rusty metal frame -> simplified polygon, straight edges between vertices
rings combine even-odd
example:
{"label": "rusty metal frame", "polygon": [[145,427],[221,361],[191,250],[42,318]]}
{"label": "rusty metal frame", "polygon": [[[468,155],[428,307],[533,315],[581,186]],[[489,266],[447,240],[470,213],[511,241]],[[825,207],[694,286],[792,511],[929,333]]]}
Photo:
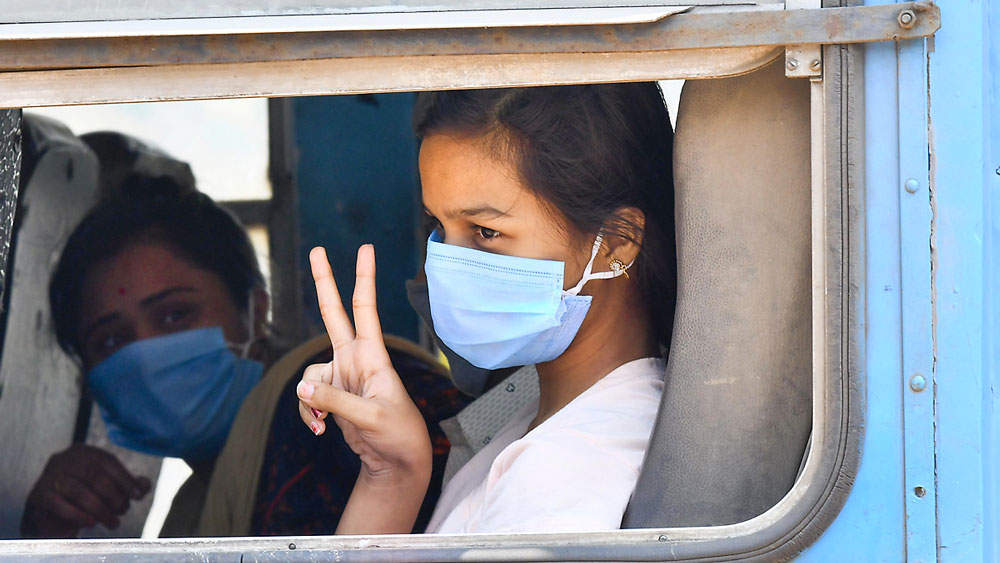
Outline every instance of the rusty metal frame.
{"label": "rusty metal frame", "polygon": [[[209,64],[391,57],[477,55],[529,55],[582,53],[603,54],[796,45],[846,44],[927,37],[940,27],[940,10],[930,2],[912,2],[901,4],[840,8],[786,10],[690,11],[647,23],[616,25],[571,25],[539,28],[527,27],[455,29],[410,29],[367,31],[209,35],[164,37],[111,37],[78,39],[0,40],[0,71],[190,64]],[[914,18],[904,28],[898,19],[903,12],[912,13]]]}
{"label": "rusty metal frame", "polygon": [[823,81],[813,83],[814,120],[823,124],[813,130],[815,181],[816,244],[824,251],[818,257],[816,291],[825,297],[819,305],[825,324],[814,327],[824,349],[814,373],[814,438],[803,475],[786,497],[766,513],[740,524],[703,528],[633,529],[596,533],[447,536],[425,535],[256,538],[197,538],[149,541],[129,540],[28,540],[0,543],[0,558],[11,561],[74,561],[84,558],[100,558],[115,561],[136,561],[154,558],[161,561],[269,561],[300,562],[322,560],[357,561],[416,560],[516,561],[563,560],[657,560],[714,561],[736,559],[769,561],[790,559],[822,533],[836,515],[847,494],[858,460],[862,410],[858,397],[856,343],[859,334],[856,299],[857,261],[857,185],[862,170],[858,159],[847,160],[859,142],[843,119],[857,118],[860,99],[850,92],[861,75],[860,61],[847,56],[848,47],[826,47]]}
{"label": "rusty metal frame", "polygon": [[781,47],[758,47],[743,49],[716,49],[619,54],[615,55],[582,53],[531,55],[427,56],[330,59],[325,60],[104,68],[0,73],[0,107],[35,107],[39,106],[250,97],[276,97],[495,87],[722,77],[751,72],[781,55]]}
{"label": "rusty metal frame", "polygon": [[[785,10],[727,6],[725,10],[699,9],[643,24],[503,28],[391,30],[269,34],[257,36],[242,34],[176,37],[0,40],[0,107],[15,107],[243,97],[270,97],[462,88],[724,77],[753,71],[774,59],[788,46],[847,44],[931,36],[940,26],[940,10],[930,2],[914,2],[882,6]],[[905,12],[915,16],[902,25],[900,15]]]}

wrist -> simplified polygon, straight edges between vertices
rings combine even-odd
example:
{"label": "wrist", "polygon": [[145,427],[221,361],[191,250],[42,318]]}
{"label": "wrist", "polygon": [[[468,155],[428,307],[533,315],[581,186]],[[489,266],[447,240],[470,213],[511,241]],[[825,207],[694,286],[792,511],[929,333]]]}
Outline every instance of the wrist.
{"label": "wrist", "polygon": [[429,471],[426,475],[421,471],[398,471],[393,475],[385,474],[373,474],[361,469],[353,490],[337,528],[337,534],[398,534],[411,532],[426,493],[430,478]]}
{"label": "wrist", "polygon": [[426,460],[416,459],[406,463],[395,466],[391,470],[375,471],[369,470],[367,466],[363,464],[356,483],[356,487],[360,486],[369,489],[374,492],[380,491],[390,494],[402,491],[411,491],[417,489],[425,491],[429,483],[432,470],[431,459],[428,455]]}

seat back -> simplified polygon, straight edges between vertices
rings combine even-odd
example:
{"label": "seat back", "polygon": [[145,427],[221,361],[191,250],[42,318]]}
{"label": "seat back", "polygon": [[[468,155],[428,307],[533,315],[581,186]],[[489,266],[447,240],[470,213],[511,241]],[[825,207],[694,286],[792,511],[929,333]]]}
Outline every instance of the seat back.
{"label": "seat back", "polygon": [[[110,451],[133,473],[149,477],[155,484],[162,458],[145,455],[111,444],[97,409],[91,409],[88,401],[81,401],[82,381],[80,370],[60,348],[56,340],[49,303],[48,281],[67,238],[98,197],[100,162],[94,151],[62,123],[28,112],[22,119],[22,165],[17,212],[11,250],[11,275],[7,287],[7,310],[3,322],[0,370],[0,451],[5,452],[0,458],[0,537],[19,537],[19,526],[26,498],[50,456],[70,446],[75,439]],[[84,537],[119,536],[139,536],[152,501],[152,494],[134,503],[116,531],[105,530],[101,525],[81,532]]]}
{"label": "seat back", "polygon": [[678,288],[676,315],[661,408],[636,489],[622,525],[626,527],[685,527],[729,524],[750,519],[776,504],[794,484],[811,428],[810,195],[810,134],[808,81],[786,79],[780,61],[741,77],[686,82],[681,96],[674,143]]}
{"label": "seat back", "polygon": [[72,444],[76,414],[81,392],[79,370],[59,348],[52,325],[48,296],[48,280],[61,246],[91,203],[96,189],[98,170],[97,158],[70,130],[58,122],[26,113],[22,121],[22,167],[17,213],[11,251],[11,273],[7,288],[9,292],[2,346],[0,412],[0,449],[5,453],[0,458],[0,536],[17,537],[26,496],[50,455]]}

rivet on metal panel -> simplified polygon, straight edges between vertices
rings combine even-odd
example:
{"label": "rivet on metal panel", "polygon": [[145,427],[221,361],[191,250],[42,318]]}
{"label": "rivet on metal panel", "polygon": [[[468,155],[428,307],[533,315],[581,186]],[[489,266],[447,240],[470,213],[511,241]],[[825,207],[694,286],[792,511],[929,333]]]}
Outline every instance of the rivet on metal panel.
{"label": "rivet on metal panel", "polygon": [[1000,176],[1000,166],[998,166],[995,172],[996,172],[997,175]]}
{"label": "rivet on metal panel", "polygon": [[926,495],[926,491],[924,487],[918,486],[914,488],[914,493],[918,498],[922,498]]}
{"label": "rivet on metal panel", "polygon": [[288,546],[289,550],[295,550],[296,548],[296,544],[294,543],[290,543]]}
{"label": "rivet on metal panel", "polygon": [[909,9],[900,11],[897,20],[900,26],[905,29],[912,29],[916,22],[917,17],[914,11]]}
{"label": "rivet on metal panel", "polygon": [[915,179],[911,178],[905,181],[904,187],[907,192],[912,194],[917,192],[919,188],[919,182]]}
{"label": "rivet on metal panel", "polygon": [[665,535],[661,535],[658,537],[658,541],[663,542],[664,542],[668,541],[668,537]]}
{"label": "rivet on metal panel", "polygon": [[794,58],[788,58],[786,62],[786,67],[789,71],[793,71],[797,69],[798,67],[798,60]]}
{"label": "rivet on metal panel", "polygon": [[909,384],[911,389],[915,392],[919,392],[923,391],[926,387],[926,381],[923,375],[918,373],[912,376]]}

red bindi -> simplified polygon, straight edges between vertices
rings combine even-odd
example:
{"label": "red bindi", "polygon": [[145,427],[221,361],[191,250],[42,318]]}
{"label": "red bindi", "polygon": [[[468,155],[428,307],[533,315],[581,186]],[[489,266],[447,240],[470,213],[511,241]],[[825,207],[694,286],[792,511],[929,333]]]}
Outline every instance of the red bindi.
{"label": "red bindi", "polygon": [[121,286],[118,290],[118,294],[121,295],[125,295],[126,293],[126,288],[122,287]]}

